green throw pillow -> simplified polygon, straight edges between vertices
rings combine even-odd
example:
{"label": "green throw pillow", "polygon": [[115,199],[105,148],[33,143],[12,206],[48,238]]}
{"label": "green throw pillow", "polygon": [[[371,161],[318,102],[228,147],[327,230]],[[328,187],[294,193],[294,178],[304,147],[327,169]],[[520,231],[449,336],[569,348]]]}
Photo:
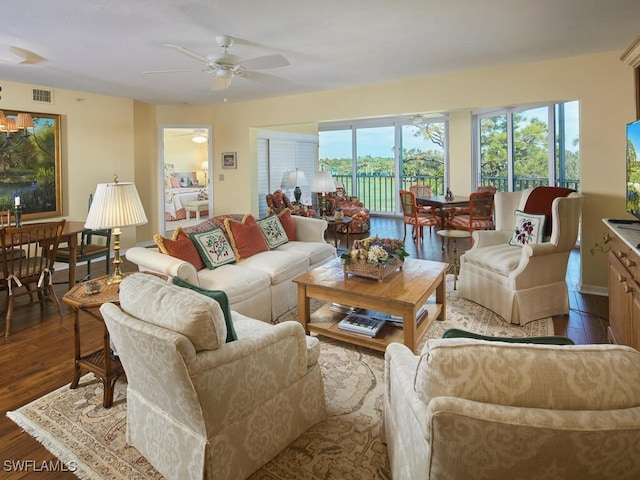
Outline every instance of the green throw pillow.
{"label": "green throw pillow", "polygon": [[175,276],[173,278],[173,284],[190,289],[206,296],[218,302],[223,312],[227,329],[227,336],[226,341],[227,343],[238,339],[236,332],[233,325],[228,298],[225,292],[221,290],[207,290],[194,285],[186,281],[179,277]]}
{"label": "green throw pillow", "polygon": [[450,328],[444,332],[442,338],[467,338],[491,341],[500,341],[512,343],[529,343],[540,344],[563,345],[574,345],[573,341],[567,337],[561,336],[549,336],[527,337],[497,337],[478,334],[454,328]]}

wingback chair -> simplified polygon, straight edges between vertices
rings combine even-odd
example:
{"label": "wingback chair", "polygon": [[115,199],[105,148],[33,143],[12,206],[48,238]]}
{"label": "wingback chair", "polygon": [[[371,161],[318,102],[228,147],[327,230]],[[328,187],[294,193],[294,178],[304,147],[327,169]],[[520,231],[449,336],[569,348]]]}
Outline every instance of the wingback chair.
{"label": "wingback chair", "polygon": [[[318,359],[319,345],[317,339],[306,336],[300,323],[291,321],[273,325],[222,309],[217,301],[201,293],[171,284],[153,275],[137,273],[125,277],[120,286],[120,306],[105,303],[100,309],[127,377],[127,443],[137,448],[166,479],[245,479],[271,459],[313,425],[325,418],[324,388]],[[232,329],[238,340],[228,338]]]}
{"label": "wingback chair", "polygon": [[277,190],[272,194],[266,194],[267,210],[267,214],[275,213],[277,214],[282,212],[285,208],[289,208],[292,215],[302,216],[315,218],[317,216],[316,211],[313,207],[291,202],[282,190]]}
{"label": "wingback chair", "polygon": [[[357,196],[351,196],[347,195],[344,186],[341,182],[336,182],[336,192],[326,193],[327,203],[328,215],[334,215],[335,209],[340,208],[343,212],[344,216],[352,218],[352,222],[347,225],[337,225],[337,233],[345,233],[349,228],[349,233],[368,233],[370,230],[370,213],[368,209],[364,207],[364,203],[359,200]],[[320,198],[317,199],[320,203]]]}
{"label": "wingback chair", "polygon": [[503,480],[541,478],[571,480],[640,479],[640,352],[626,346],[608,345],[589,345],[571,346],[523,344],[457,338],[428,340],[418,356],[400,343],[389,344],[385,354],[383,437],[387,442],[393,480],[459,480],[480,479]]}
{"label": "wingback chair", "polygon": [[574,192],[551,199],[550,212],[551,232],[548,238],[543,236],[538,243],[515,245],[513,241],[516,218],[515,211],[524,212],[534,188],[519,192],[496,192],[495,197],[495,231],[473,231],[473,246],[460,257],[459,291],[461,296],[484,306],[511,323],[522,324],[538,319],[569,312],[568,290],[565,278],[569,255],[577,240],[580,217],[584,199],[582,195]]}

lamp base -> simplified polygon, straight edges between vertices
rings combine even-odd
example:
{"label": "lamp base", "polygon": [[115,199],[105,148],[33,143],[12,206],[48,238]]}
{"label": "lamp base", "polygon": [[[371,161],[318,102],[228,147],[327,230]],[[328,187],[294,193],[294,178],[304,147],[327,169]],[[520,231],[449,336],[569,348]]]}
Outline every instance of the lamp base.
{"label": "lamp base", "polygon": [[107,285],[119,284],[123,279],[125,275],[122,272],[120,266],[122,263],[120,256],[120,228],[114,230],[113,236],[114,242],[114,255],[113,266],[114,270],[112,276],[105,281]]}
{"label": "lamp base", "polygon": [[294,196],[296,203],[300,204],[301,194],[302,194],[301,190],[299,186],[296,186],[294,190]]}

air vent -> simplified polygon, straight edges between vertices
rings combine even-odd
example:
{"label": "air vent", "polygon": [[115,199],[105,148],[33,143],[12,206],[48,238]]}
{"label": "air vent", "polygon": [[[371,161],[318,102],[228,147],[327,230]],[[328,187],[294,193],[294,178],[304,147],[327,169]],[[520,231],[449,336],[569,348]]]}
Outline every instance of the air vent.
{"label": "air vent", "polygon": [[40,103],[53,104],[53,90],[48,89],[36,88],[32,88],[32,101],[35,103]]}

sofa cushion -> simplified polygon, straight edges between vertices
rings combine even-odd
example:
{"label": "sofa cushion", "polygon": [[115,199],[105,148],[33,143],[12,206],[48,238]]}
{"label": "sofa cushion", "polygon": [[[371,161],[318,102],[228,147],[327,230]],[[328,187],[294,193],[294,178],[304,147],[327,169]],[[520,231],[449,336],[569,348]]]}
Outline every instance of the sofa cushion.
{"label": "sofa cushion", "polygon": [[188,234],[190,238],[197,249],[204,263],[209,269],[213,269],[228,263],[232,263],[236,260],[236,256],[221,228],[215,228],[208,231]]}
{"label": "sofa cushion", "polygon": [[476,249],[470,249],[464,253],[464,262],[471,264],[476,265],[485,269],[507,275],[516,269],[519,264],[522,254],[521,248],[504,243],[505,244],[494,245]]}
{"label": "sofa cushion", "polygon": [[134,273],[125,277],[120,285],[119,299],[122,310],[128,314],[146,322],[177,332],[187,337],[193,345],[196,351],[213,350],[218,348],[225,343],[227,336],[227,330],[223,312],[218,302],[208,297],[191,290],[176,286],[156,276],[142,273]]}
{"label": "sofa cushion", "polygon": [[257,253],[270,250],[266,242],[255,219],[251,214],[246,214],[241,222],[239,222],[231,218],[226,218],[224,221],[225,227],[235,253],[237,259],[242,260],[246,259]]}
{"label": "sofa cushion", "polygon": [[[631,408],[640,406],[640,352],[624,346],[594,345],[564,346],[510,343],[456,338],[452,339],[428,340],[423,348],[416,372],[415,391],[426,404],[432,399],[441,396],[462,398],[479,402],[508,406],[565,410],[601,410]],[[616,377],[609,374],[612,367],[617,371]],[[505,357],[517,359],[505,364]]]}
{"label": "sofa cushion", "polygon": [[163,237],[159,234],[154,234],[154,240],[161,252],[176,258],[189,262],[198,270],[204,268],[205,266],[196,247],[190,238],[183,232],[181,227],[177,227],[171,239]]}
{"label": "sofa cushion", "polygon": [[257,254],[247,259],[242,263],[242,267],[260,271],[268,274],[271,280],[271,285],[276,285],[290,279],[307,271],[308,265],[308,257],[304,254],[293,252],[274,250],[276,251],[262,252]]}
{"label": "sofa cushion", "polygon": [[282,251],[299,253],[307,256],[310,266],[318,263],[319,262],[331,260],[336,254],[336,248],[329,244],[322,242],[313,242],[291,241],[286,244],[282,245],[277,248],[278,251]]}
{"label": "sofa cushion", "polygon": [[197,273],[200,287],[212,290],[222,290],[226,293],[230,303],[233,305],[252,297],[258,292],[270,289],[271,280],[268,274],[245,268],[237,264],[227,264],[213,270],[203,269]]}
{"label": "sofa cushion", "polygon": [[227,343],[238,339],[234,328],[228,298],[225,292],[220,290],[207,290],[192,284],[175,275],[172,279],[174,285],[187,288],[213,299],[218,302],[224,315],[224,317],[227,329],[227,334],[226,341]]}
{"label": "sofa cushion", "polygon": [[279,246],[288,242],[288,237],[277,215],[273,214],[257,221],[257,223],[262,233],[269,248],[273,250]]}
{"label": "sofa cushion", "polygon": [[546,218],[545,214],[532,214],[517,210],[515,212],[515,225],[513,235],[509,242],[510,245],[519,246],[527,244],[534,244],[543,242],[544,238],[545,222]]}

